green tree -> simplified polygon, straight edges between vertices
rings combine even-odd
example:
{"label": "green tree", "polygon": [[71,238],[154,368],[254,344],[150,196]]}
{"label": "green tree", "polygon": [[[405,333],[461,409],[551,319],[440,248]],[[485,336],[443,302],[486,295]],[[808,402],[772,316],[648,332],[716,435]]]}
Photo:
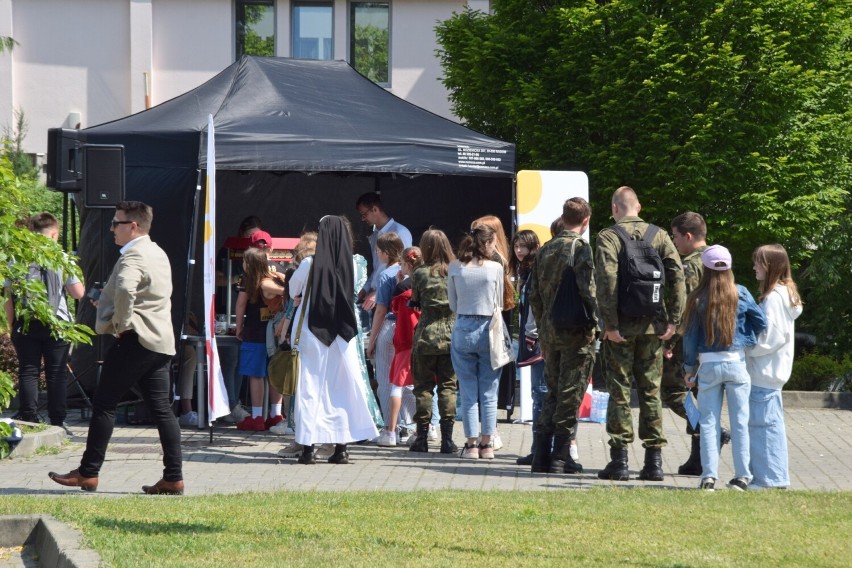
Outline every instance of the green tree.
{"label": "green tree", "polygon": [[1,54],[7,51],[11,51],[17,43],[13,38],[6,36],[0,36],[0,54]]}
{"label": "green tree", "polygon": [[374,82],[379,83],[388,83],[388,58],[389,40],[388,29],[372,25],[355,25],[354,47],[355,51],[353,59],[357,71]]}
{"label": "green tree", "polygon": [[243,5],[244,11],[243,31],[244,35],[241,55],[268,56],[274,56],[274,35],[262,36],[258,33],[256,28],[264,19],[271,18],[274,13],[271,6],[259,5]]}
{"label": "green tree", "polygon": [[[0,225],[3,229],[0,233],[0,281],[11,283],[11,290],[17,298],[27,298],[26,302],[16,302],[15,311],[26,323],[33,317],[50,324],[56,335],[74,343],[91,343],[92,330],[87,326],[59,320],[48,304],[45,286],[41,281],[29,281],[25,278],[29,265],[33,263],[80,277],[81,272],[75,258],[67,254],[53,241],[28,230],[22,222],[31,212],[25,184],[13,173],[13,166],[6,152],[0,154]],[[12,378],[7,372],[0,370],[0,411],[8,407],[14,393]],[[0,437],[11,435],[11,431],[6,423],[0,423]],[[7,442],[0,442],[0,458],[7,456],[9,449]]]}
{"label": "green tree", "polygon": [[[607,225],[611,192],[624,183],[638,190],[645,218],[662,225],[684,210],[700,211],[708,219],[711,240],[732,248],[740,280],[752,283],[750,255],[754,247],[765,242],[782,242],[798,266],[808,266],[806,287],[819,288],[826,260],[822,252],[841,247],[836,233],[848,231],[850,219],[846,199],[852,180],[850,153],[852,146],[852,5],[846,0],[493,0],[491,14],[467,10],[438,25],[439,55],[455,113],[471,127],[518,144],[518,168],[583,170],[589,174],[595,226]],[[849,277],[850,253],[844,252],[845,263],[828,263]],[[812,305],[806,308],[809,318],[821,309]]]}

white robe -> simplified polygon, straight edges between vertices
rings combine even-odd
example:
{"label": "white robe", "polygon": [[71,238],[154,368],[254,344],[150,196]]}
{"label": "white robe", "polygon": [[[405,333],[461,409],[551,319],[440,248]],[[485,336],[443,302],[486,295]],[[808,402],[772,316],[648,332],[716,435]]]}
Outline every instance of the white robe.
{"label": "white robe", "polygon": [[[295,405],[295,440],[302,445],[330,443],[343,444],[377,437],[378,433],[368,407],[365,385],[362,379],[355,337],[347,343],[338,335],[328,348],[313,335],[308,326],[309,311],[306,311],[302,326],[298,348],[300,365]],[[290,280],[290,295],[294,298],[304,293],[313,258],[309,257],[303,260]],[[304,296],[293,318],[297,326],[302,309],[308,310],[309,298]],[[293,338],[296,332],[294,327]]]}

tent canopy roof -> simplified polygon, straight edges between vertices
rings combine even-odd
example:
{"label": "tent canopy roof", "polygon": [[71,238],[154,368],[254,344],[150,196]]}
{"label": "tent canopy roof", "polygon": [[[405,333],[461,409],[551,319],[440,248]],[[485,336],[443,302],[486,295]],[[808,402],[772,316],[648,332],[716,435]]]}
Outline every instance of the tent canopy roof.
{"label": "tent canopy roof", "polygon": [[[85,130],[89,143],[107,143],[118,134],[127,148],[127,166],[195,165],[206,168],[206,130],[208,113],[214,115],[217,169],[320,172],[360,172],[488,176],[514,176],[515,145],[486,136],[406,102],[370,81],[344,62],[245,56],[199,87],[151,109]],[[199,141],[191,156],[186,150],[187,135]]]}

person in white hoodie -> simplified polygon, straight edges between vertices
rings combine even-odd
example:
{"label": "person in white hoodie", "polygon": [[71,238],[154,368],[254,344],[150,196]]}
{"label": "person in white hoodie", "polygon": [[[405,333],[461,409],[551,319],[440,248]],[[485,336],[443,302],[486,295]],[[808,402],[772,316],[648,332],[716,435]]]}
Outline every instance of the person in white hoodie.
{"label": "person in white hoodie", "polygon": [[751,382],[751,391],[749,399],[750,468],[753,476],[750,488],[786,488],[790,483],[788,461],[788,453],[781,391],[791,374],[794,355],[794,321],[803,312],[802,302],[795,283],[792,278],[789,259],[786,251],[780,244],[769,244],[757,248],[753,254],[755,276],[760,283],[760,301],[768,321],[768,328],[759,335],[757,344],[748,350],[746,360]]}

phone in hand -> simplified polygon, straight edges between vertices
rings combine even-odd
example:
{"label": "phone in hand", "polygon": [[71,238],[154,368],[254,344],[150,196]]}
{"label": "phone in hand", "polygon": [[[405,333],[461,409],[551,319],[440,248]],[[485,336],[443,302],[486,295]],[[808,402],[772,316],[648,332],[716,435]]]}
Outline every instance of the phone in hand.
{"label": "phone in hand", "polygon": [[87,295],[88,298],[93,301],[97,301],[101,294],[103,288],[103,284],[99,282],[95,282],[88,292]]}

